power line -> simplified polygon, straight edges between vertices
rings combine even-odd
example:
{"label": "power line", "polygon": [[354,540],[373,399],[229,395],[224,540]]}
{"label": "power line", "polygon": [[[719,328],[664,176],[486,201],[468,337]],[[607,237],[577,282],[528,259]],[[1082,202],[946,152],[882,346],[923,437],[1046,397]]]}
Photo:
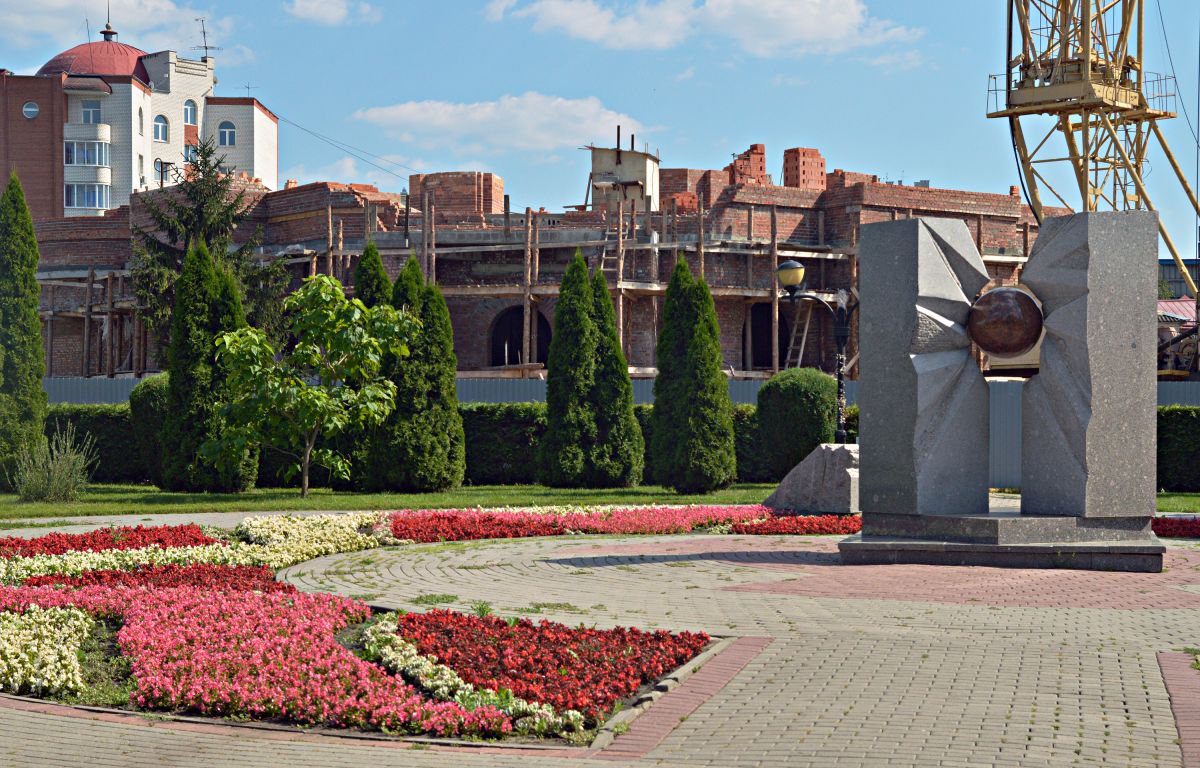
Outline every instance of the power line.
{"label": "power line", "polygon": [[[1161,0],[1156,0],[1156,6],[1163,38],[1165,49],[1167,54],[1172,76],[1178,84],[1171,49],[1168,38],[1161,6]],[[1187,101],[1180,100],[1186,121],[1194,141],[1200,148],[1200,139],[1194,126],[1187,108]]]}
{"label": "power line", "polygon": [[377,169],[404,181],[407,183],[408,177],[370,160],[363,156],[368,156],[385,163],[417,173],[422,173],[419,170],[393,160],[378,155],[317,132],[291,120],[282,115],[278,115],[280,120],[295,127],[321,141],[328,144]]}

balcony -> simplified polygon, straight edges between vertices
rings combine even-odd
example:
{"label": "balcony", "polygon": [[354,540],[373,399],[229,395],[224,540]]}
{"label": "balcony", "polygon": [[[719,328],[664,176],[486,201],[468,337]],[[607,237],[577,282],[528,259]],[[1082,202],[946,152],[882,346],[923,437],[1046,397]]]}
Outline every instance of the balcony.
{"label": "balcony", "polygon": [[91,124],[75,123],[66,123],[64,127],[64,141],[97,141],[111,144],[111,125],[102,123]]}
{"label": "balcony", "polygon": [[64,165],[64,183],[83,183],[111,185],[112,174],[110,166],[71,165]]}

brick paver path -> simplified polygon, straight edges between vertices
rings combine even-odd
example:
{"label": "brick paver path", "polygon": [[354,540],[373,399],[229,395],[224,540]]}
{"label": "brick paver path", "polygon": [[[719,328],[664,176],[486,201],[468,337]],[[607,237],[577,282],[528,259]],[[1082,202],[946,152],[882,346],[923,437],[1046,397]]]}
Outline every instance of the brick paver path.
{"label": "brick paver path", "polygon": [[[447,606],[465,610],[482,600],[502,615],[537,615],[574,624],[658,626],[739,637],[744,657],[723,655],[653,707],[607,750],[587,757],[466,751],[410,750],[317,740],[279,740],[252,731],[186,730],[160,723],[111,722],[0,707],[0,764],[204,765],[621,766],[962,766],[1182,766],[1184,755],[1158,655],[1200,643],[1200,550],[1189,543],[1170,546],[1167,572],[1157,575],[917,566],[840,566],[836,557],[836,538],[683,536],[520,540],[402,547],[327,557],[293,567],[281,575],[304,589],[340,592],[391,607],[421,610],[420,595],[449,594]],[[1196,714],[1200,708],[1180,699],[1176,710]],[[1199,733],[1195,723],[1184,723],[1185,734]]]}

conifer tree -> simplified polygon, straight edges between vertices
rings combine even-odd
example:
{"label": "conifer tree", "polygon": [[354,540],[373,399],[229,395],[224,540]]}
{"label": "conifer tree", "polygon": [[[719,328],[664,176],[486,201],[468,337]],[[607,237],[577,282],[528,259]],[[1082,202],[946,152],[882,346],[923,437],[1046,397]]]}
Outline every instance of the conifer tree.
{"label": "conifer tree", "polygon": [[367,243],[361,258],[355,270],[354,281],[354,297],[362,301],[368,308],[385,303],[390,303],[392,295],[392,285],[385,269],[378,249],[375,243],[372,241]]}
{"label": "conifer tree", "polygon": [[7,486],[17,451],[43,438],[43,425],[46,409],[46,397],[42,385],[45,370],[39,314],[40,289],[36,277],[39,256],[33,224],[18,177],[14,171],[0,200],[0,487]]}
{"label": "conifer tree", "polygon": [[407,307],[422,324],[409,346],[410,354],[407,358],[392,358],[387,361],[387,374],[396,386],[395,411],[368,439],[370,445],[364,486],[372,490],[388,490],[412,492],[445,490],[461,484],[465,474],[465,439],[456,393],[457,362],[453,347],[453,330],[447,306],[439,288],[426,283],[415,258],[410,258],[394,284],[392,300],[397,309]]}
{"label": "conifer tree", "polygon": [[189,249],[176,285],[175,302],[171,317],[171,338],[167,352],[168,370],[168,407],[163,426],[163,483],[167,490],[232,492],[244,490],[253,484],[255,471],[248,450],[240,461],[220,466],[201,455],[201,445],[220,436],[222,422],[217,407],[224,393],[224,373],[216,358],[215,340],[218,334],[244,327],[246,322],[237,284],[229,272],[214,263],[202,240]]}
{"label": "conifer tree", "polygon": [[644,445],[642,433],[634,413],[633,392],[626,359],[621,349],[614,308],[606,279],[602,271],[597,269],[592,279],[593,297],[593,319],[597,329],[596,375],[590,399],[596,422],[596,440],[592,446],[586,475],[588,487],[625,487],[637,485],[641,480],[644,462]]}
{"label": "conifer tree", "polygon": [[706,284],[693,278],[685,260],[680,258],[666,292],[662,329],[656,351],[658,374],[654,385],[655,401],[651,419],[651,452],[657,480],[680,492],[707,492],[731,483],[736,475],[736,459],[732,419],[732,406],[728,393],[728,384],[722,372],[719,333],[714,304]]}
{"label": "conifer tree", "polygon": [[596,371],[597,330],[593,318],[594,297],[586,263],[578,250],[564,276],[555,310],[555,325],[547,362],[547,428],[540,447],[540,479],[543,484],[555,487],[581,487],[586,485],[592,446],[596,438],[596,418],[590,402]]}

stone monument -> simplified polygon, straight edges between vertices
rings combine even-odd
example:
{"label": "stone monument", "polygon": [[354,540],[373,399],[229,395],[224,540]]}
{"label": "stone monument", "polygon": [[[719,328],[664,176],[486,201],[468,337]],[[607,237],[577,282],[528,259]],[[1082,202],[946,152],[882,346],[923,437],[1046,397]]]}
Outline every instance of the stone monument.
{"label": "stone monument", "polygon": [[[1143,571],[1161,571],[1163,547],[1149,528],[1155,509],[1155,383],[1157,214],[1139,211],[1079,214],[1045,221],[1022,276],[1024,289],[998,288],[979,294],[990,278],[964,223],[958,220],[913,219],[867,225],[860,240],[860,500],[864,532],[839,544],[844,563],[932,563]],[[1044,329],[1039,372],[1024,385],[1022,400],[1022,498],[1020,512],[988,509],[989,392],[972,352],[972,344],[995,356],[1024,354],[1035,346]]]}

